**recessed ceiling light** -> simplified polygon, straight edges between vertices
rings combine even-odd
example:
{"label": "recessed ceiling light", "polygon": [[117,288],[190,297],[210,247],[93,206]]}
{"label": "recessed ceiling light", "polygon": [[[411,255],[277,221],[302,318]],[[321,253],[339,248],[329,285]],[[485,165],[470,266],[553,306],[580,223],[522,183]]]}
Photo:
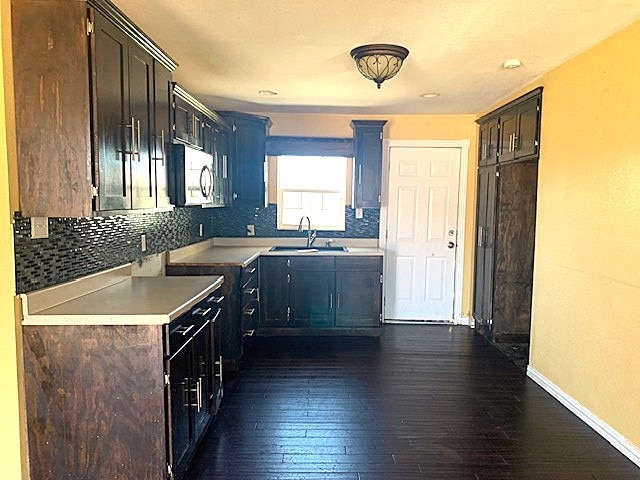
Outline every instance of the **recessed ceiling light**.
{"label": "recessed ceiling light", "polygon": [[514,69],[520,67],[522,64],[521,60],[516,58],[511,58],[513,59],[507,59],[503,64],[503,68],[508,69]]}
{"label": "recessed ceiling light", "polygon": [[441,93],[431,92],[429,93],[424,93],[420,95],[423,98],[429,99],[431,98],[435,98],[441,95],[439,94]]}
{"label": "recessed ceiling light", "polygon": [[278,93],[274,91],[268,90],[259,90],[258,93],[259,95],[266,96],[274,96],[278,95]]}

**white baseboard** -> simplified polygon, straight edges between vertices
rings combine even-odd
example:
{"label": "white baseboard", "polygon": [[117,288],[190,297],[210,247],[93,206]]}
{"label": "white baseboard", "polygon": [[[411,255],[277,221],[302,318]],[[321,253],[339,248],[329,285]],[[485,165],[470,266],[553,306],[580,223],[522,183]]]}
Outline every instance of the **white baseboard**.
{"label": "white baseboard", "polygon": [[621,434],[569,395],[532,367],[528,365],[527,372],[528,376],[590,427],[605,439],[613,446],[634,463],[640,467],[640,449],[633,444]]}
{"label": "white baseboard", "polygon": [[470,317],[465,316],[461,316],[454,320],[454,325],[459,325],[473,327]]}

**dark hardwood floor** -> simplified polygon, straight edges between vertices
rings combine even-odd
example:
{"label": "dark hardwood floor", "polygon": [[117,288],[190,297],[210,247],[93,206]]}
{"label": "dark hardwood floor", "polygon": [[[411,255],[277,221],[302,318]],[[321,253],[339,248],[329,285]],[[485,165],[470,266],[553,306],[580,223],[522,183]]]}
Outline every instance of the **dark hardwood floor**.
{"label": "dark hardwood floor", "polygon": [[216,424],[209,431],[186,477],[190,480],[304,480],[523,479],[639,479],[640,470],[534,383],[494,347],[467,327],[386,325],[383,338],[257,338],[241,373],[227,382],[226,395]]}

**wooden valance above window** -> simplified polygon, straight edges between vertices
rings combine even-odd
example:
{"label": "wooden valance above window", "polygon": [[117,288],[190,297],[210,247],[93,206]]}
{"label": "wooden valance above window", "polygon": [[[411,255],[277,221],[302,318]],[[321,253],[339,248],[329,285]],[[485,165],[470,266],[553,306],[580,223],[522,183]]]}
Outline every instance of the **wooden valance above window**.
{"label": "wooden valance above window", "polygon": [[289,155],[296,156],[329,156],[352,157],[355,155],[355,146],[353,138],[313,137],[279,136],[268,136],[266,142],[266,155],[271,156]]}

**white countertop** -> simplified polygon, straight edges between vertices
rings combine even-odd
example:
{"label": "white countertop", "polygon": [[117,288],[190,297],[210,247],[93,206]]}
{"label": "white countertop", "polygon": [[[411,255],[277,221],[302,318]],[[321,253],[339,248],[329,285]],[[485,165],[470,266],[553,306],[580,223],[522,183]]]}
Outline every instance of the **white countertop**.
{"label": "white countertop", "polygon": [[[204,299],[224,282],[222,276],[176,277],[131,277],[124,274],[114,278],[112,270],[80,279],[55,287],[21,295],[23,306],[23,325],[159,325],[168,323],[190,309],[196,303]],[[105,274],[111,274],[110,280],[101,284]]]}

